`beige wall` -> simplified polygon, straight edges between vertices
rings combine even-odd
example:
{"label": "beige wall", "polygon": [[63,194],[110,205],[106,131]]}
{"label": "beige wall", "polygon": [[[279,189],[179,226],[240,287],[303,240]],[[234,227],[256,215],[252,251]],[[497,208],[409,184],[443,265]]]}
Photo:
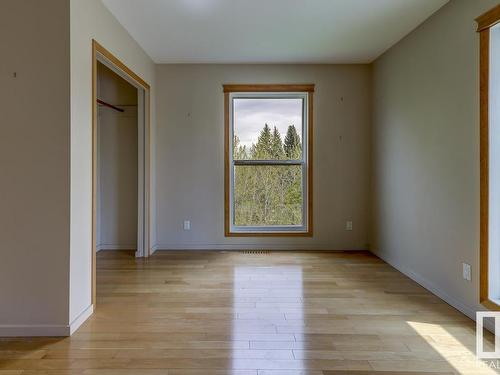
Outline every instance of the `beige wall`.
{"label": "beige wall", "polygon": [[74,321],[91,307],[91,224],[92,158],[91,119],[92,115],[91,92],[91,40],[96,40],[151,85],[152,108],[151,113],[152,136],[154,137],[155,123],[155,84],[155,69],[152,61],[99,0],[70,0],[71,13],[71,219],[70,302],[70,320]]}
{"label": "beige wall", "polygon": [[[469,315],[473,315],[478,306],[479,276],[478,250],[479,246],[479,74],[478,58],[479,41],[474,18],[495,5],[498,1],[453,0],[374,63],[373,192],[373,249],[378,255]],[[472,265],[472,283],[462,279],[462,261]]]}
{"label": "beige wall", "polygon": [[[3,251],[0,266],[0,284],[11,287],[0,288],[0,334],[63,334],[89,310],[91,302],[91,41],[93,37],[152,85],[152,133],[153,207],[152,236],[157,248],[254,248],[365,249],[372,225],[372,249],[383,258],[471,316],[478,307],[479,183],[478,94],[478,40],[473,19],[498,1],[453,0],[374,63],[373,71],[374,94],[372,103],[372,67],[367,65],[155,65],[99,0],[54,0],[49,2],[3,0],[0,7],[0,44],[5,50],[0,67],[2,114],[0,141],[0,165],[3,175],[0,203],[0,233]],[[223,83],[274,83],[315,83],[314,216],[314,238],[274,239],[223,238]],[[472,282],[463,281],[461,274],[462,261],[472,264]],[[182,220],[191,220],[192,231],[182,230]],[[354,221],[354,231],[345,231],[345,220]],[[370,190],[373,213],[371,224],[368,220]]]}
{"label": "beige wall", "polygon": [[98,84],[97,97],[106,102],[120,107],[125,112],[120,112],[104,106],[99,106],[98,115],[98,186],[97,209],[97,250],[136,249],[137,245],[138,181],[138,124],[137,101],[138,90],[104,65],[99,63],[97,74]]}
{"label": "beige wall", "polygon": [[[158,65],[156,70],[158,119],[157,138],[157,173],[156,195],[158,249],[237,248],[260,248],[341,249],[366,249],[368,233],[369,169],[369,132],[371,113],[371,69],[366,65]],[[223,141],[223,101],[222,84],[227,83],[316,83],[316,92],[314,98],[314,238],[225,238],[223,225],[224,195]],[[354,231],[345,231],[345,220],[353,220]],[[191,219],[191,231],[183,231],[183,222]]]}
{"label": "beige wall", "polygon": [[2,50],[0,69],[0,100],[1,104],[0,137],[0,169],[2,177],[0,191],[0,226],[1,250],[0,273],[0,336],[12,334],[37,335],[51,332],[65,334],[68,322],[69,286],[69,256],[70,230],[69,226],[70,202],[69,147],[70,127],[70,74],[69,3],[65,0],[43,2],[36,0],[2,0],[0,4],[0,43]]}
{"label": "beige wall", "polygon": [[0,264],[0,281],[4,288],[0,288],[0,335],[66,335],[79,326],[92,310],[91,301],[91,116],[91,39],[96,39],[151,85],[151,131],[154,138],[155,124],[155,68],[151,60],[102,4],[100,0],[54,0],[50,1],[18,0],[5,0],[0,3],[0,44],[5,51],[0,66],[0,82],[2,89],[2,122],[0,138],[0,166],[3,174],[0,204],[0,234],[3,252]]}

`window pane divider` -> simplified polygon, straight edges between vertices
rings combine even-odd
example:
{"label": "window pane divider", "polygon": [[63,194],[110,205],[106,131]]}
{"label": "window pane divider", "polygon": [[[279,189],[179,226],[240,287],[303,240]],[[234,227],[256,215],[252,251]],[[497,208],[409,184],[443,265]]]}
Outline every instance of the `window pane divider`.
{"label": "window pane divider", "polygon": [[233,160],[234,165],[271,165],[276,166],[285,165],[303,165],[305,161],[299,160]]}

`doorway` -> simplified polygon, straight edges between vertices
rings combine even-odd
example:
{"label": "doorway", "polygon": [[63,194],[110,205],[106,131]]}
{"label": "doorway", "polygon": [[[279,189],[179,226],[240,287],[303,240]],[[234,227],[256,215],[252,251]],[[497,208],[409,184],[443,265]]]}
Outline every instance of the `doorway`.
{"label": "doorway", "polygon": [[138,230],[138,100],[139,90],[126,81],[98,60],[97,65],[97,181],[96,240],[96,251],[115,250],[133,250],[139,255],[137,238]]}
{"label": "doorway", "polygon": [[150,187],[149,152],[149,128],[150,86],[136,74],[97,42],[93,39],[92,46],[93,71],[92,78],[92,97],[93,119],[92,124],[93,146],[92,241],[92,303],[96,306],[96,255],[98,251],[111,250],[135,250],[135,257],[148,257],[150,253],[149,228],[149,191]]}

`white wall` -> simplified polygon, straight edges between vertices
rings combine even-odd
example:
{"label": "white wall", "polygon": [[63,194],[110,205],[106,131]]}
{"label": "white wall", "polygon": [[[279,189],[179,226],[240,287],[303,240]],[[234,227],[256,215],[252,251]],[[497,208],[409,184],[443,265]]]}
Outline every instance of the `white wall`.
{"label": "white wall", "polygon": [[[443,7],[423,24],[378,59],[374,65],[373,196],[373,251],[387,261],[405,272],[449,302],[471,315],[479,308],[479,95],[479,39],[473,19],[499,2],[491,0],[474,1],[454,0]],[[462,279],[462,261],[472,265],[472,283]]]}
{"label": "white wall", "polygon": [[11,335],[33,335],[66,332],[68,323],[69,287],[69,248],[70,178],[69,174],[70,74],[69,3],[65,0],[42,2],[35,0],[2,0],[0,4],[0,45],[3,51],[0,66],[0,169],[1,173],[0,196],[0,227],[1,249],[0,272],[0,336]]}
{"label": "white wall", "polygon": [[137,249],[138,179],[138,124],[137,101],[138,90],[104,65],[99,63],[97,74],[97,98],[122,108],[125,112],[120,112],[104,106],[99,106],[98,113],[98,176],[97,221],[97,250],[110,249]]}
{"label": "white wall", "polygon": [[[157,107],[158,111],[156,188],[158,249],[237,248],[258,248],[343,249],[365,249],[368,241],[369,171],[369,142],[371,110],[371,68],[367,65],[158,65],[156,74],[157,82]],[[310,238],[224,238],[224,145],[224,121],[222,83],[315,83],[314,114],[314,236]],[[345,231],[345,220],[354,221],[354,231]],[[191,220],[191,231],[183,231],[183,219]]]}
{"label": "white wall", "polygon": [[92,142],[91,135],[92,105],[90,101],[91,95],[91,39],[96,40],[151,85],[152,106],[151,113],[152,136],[154,137],[155,123],[155,85],[155,68],[151,60],[99,0],[70,0],[71,30],[71,244],[70,283],[70,321],[74,320],[89,308],[91,303],[91,215],[92,201],[91,197],[92,185]]}

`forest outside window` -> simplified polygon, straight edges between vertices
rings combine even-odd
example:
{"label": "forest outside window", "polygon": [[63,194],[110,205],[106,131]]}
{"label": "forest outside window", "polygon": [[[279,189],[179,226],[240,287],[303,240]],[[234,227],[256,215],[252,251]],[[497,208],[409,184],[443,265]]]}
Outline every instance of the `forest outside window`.
{"label": "forest outside window", "polygon": [[292,235],[306,236],[312,233],[311,209],[312,205],[312,99],[313,85],[225,85],[226,132],[226,195],[225,220],[227,236],[253,236]]}

